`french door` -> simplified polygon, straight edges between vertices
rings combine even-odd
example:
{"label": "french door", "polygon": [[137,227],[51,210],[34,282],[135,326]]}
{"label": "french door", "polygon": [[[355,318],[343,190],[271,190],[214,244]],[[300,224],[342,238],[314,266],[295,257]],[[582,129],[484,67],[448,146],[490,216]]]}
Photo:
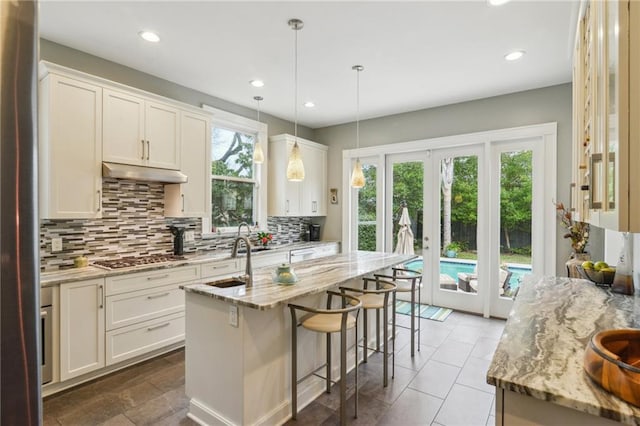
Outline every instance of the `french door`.
{"label": "french door", "polygon": [[398,223],[403,206],[408,209],[414,241],[414,252],[422,259],[411,263],[412,267],[423,270],[424,280],[420,302],[490,316],[507,317],[518,288],[525,276],[534,270],[542,271],[544,259],[543,207],[544,191],[544,153],[538,139],[522,140],[480,144],[386,155],[385,251],[396,251]]}
{"label": "french door", "polygon": [[[556,275],[556,216],[551,200],[556,199],[556,129],[555,122],[533,126],[410,142],[366,149],[360,152],[367,181],[366,187],[358,190],[347,187],[351,199],[343,210],[343,240],[348,250],[396,251],[400,215],[405,204],[408,210],[414,242],[414,253],[420,257],[409,265],[424,272],[421,302],[496,317],[507,317],[520,286],[528,275]],[[349,152],[343,163],[343,176],[347,183],[355,155]]]}

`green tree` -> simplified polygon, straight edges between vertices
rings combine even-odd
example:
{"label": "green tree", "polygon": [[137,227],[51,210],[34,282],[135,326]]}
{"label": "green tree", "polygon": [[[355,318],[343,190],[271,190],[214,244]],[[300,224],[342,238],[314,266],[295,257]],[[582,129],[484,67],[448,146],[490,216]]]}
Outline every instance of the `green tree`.
{"label": "green tree", "polygon": [[514,230],[530,231],[531,222],[532,200],[532,151],[517,151],[515,152],[504,152],[501,156],[501,192],[500,203],[501,225],[504,235],[507,248],[511,252],[510,232]]}

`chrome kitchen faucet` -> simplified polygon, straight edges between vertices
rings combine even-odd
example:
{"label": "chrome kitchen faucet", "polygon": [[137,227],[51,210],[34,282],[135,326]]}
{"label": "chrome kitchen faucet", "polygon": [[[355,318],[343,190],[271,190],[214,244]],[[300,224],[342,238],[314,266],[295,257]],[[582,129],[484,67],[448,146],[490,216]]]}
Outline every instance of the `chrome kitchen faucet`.
{"label": "chrome kitchen faucet", "polygon": [[251,253],[251,244],[247,236],[238,236],[235,240],[233,245],[231,258],[236,258],[238,253],[238,244],[241,240],[245,242],[246,250],[247,257],[246,258],[245,279],[247,288],[252,287],[253,278],[252,276]]}

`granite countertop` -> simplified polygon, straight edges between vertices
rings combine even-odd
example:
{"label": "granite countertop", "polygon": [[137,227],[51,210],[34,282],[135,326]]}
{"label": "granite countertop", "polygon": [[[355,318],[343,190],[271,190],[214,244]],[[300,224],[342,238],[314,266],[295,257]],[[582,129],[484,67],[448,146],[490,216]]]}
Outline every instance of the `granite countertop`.
{"label": "granite countertop", "polygon": [[417,256],[377,252],[370,252],[356,251],[318,259],[305,261],[292,266],[299,280],[293,285],[282,285],[273,282],[274,267],[267,267],[254,270],[252,287],[241,286],[229,288],[219,288],[203,284],[196,284],[181,286],[185,291],[261,310],[271,309],[298,297],[320,293],[330,288],[366,274],[411,260]]}
{"label": "granite countertop", "polygon": [[501,388],[595,415],[630,424],[640,425],[640,408],[632,406],[606,391],[590,379],[583,369],[583,357],[587,343],[596,332],[608,329],[640,327],[640,297],[620,295],[595,286],[587,280],[554,277],[548,277],[538,280],[525,281],[520,290],[487,374],[487,383]]}
{"label": "granite countertop", "polygon": [[[143,265],[139,266],[109,270],[91,265],[83,268],[72,268],[58,271],[46,272],[40,272],[40,283],[41,287],[47,287],[64,283],[141,272],[164,269],[231,259],[231,250],[213,250],[215,251],[203,252],[195,254],[186,254],[184,260],[161,263]],[[338,241],[317,241],[313,242],[303,242],[273,246],[268,250],[252,253],[252,257],[264,255],[271,253],[318,247],[330,244],[336,244]],[[244,258],[247,254],[240,254],[238,258]]]}

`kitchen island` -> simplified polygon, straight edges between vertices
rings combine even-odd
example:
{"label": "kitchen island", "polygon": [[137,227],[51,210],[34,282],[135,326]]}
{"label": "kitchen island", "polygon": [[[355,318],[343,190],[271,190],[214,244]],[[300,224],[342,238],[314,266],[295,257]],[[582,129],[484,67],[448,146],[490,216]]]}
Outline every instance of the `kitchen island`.
{"label": "kitchen island", "polygon": [[621,328],[638,328],[640,324],[640,297],[612,293],[585,280],[555,277],[549,277],[538,280],[529,280],[522,285],[487,374],[488,383],[496,386],[496,425],[545,425],[558,424],[603,425],[620,423],[640,425],[640,408],[631,405],[611,394],[592,381],[583,369],[583,359],[586,346],[592,336],[602,330]]}
{"label": "kitchen island", "polygon": [[[370,273],[409,261],[416,256],[373,252],[352,252],[331,257],[302,262],[294,266],[299,281],[293,285],[279,285],[272,281],[273,267],[254,270],[252,288],[242,286],[224,289],[201,284],[183,286],[186,293],[186,393],[190,400],[189,417],[203,424],[232,424],[243,425],[284,423],[290,416],[290,315],[286,304],[295,299],[297,304],[320,307],[326,303],[325,291]],[[302,377],[324,364],[324,339],[321,335],[300,330],[298,341],[299,376]],[[303,407],[324,391],[324,381],[312,376],[299,385],[299,408]],[[340,366],[335,353],[334,366]],[[337,379],[339,375],[337,368],[332,378]]]}

